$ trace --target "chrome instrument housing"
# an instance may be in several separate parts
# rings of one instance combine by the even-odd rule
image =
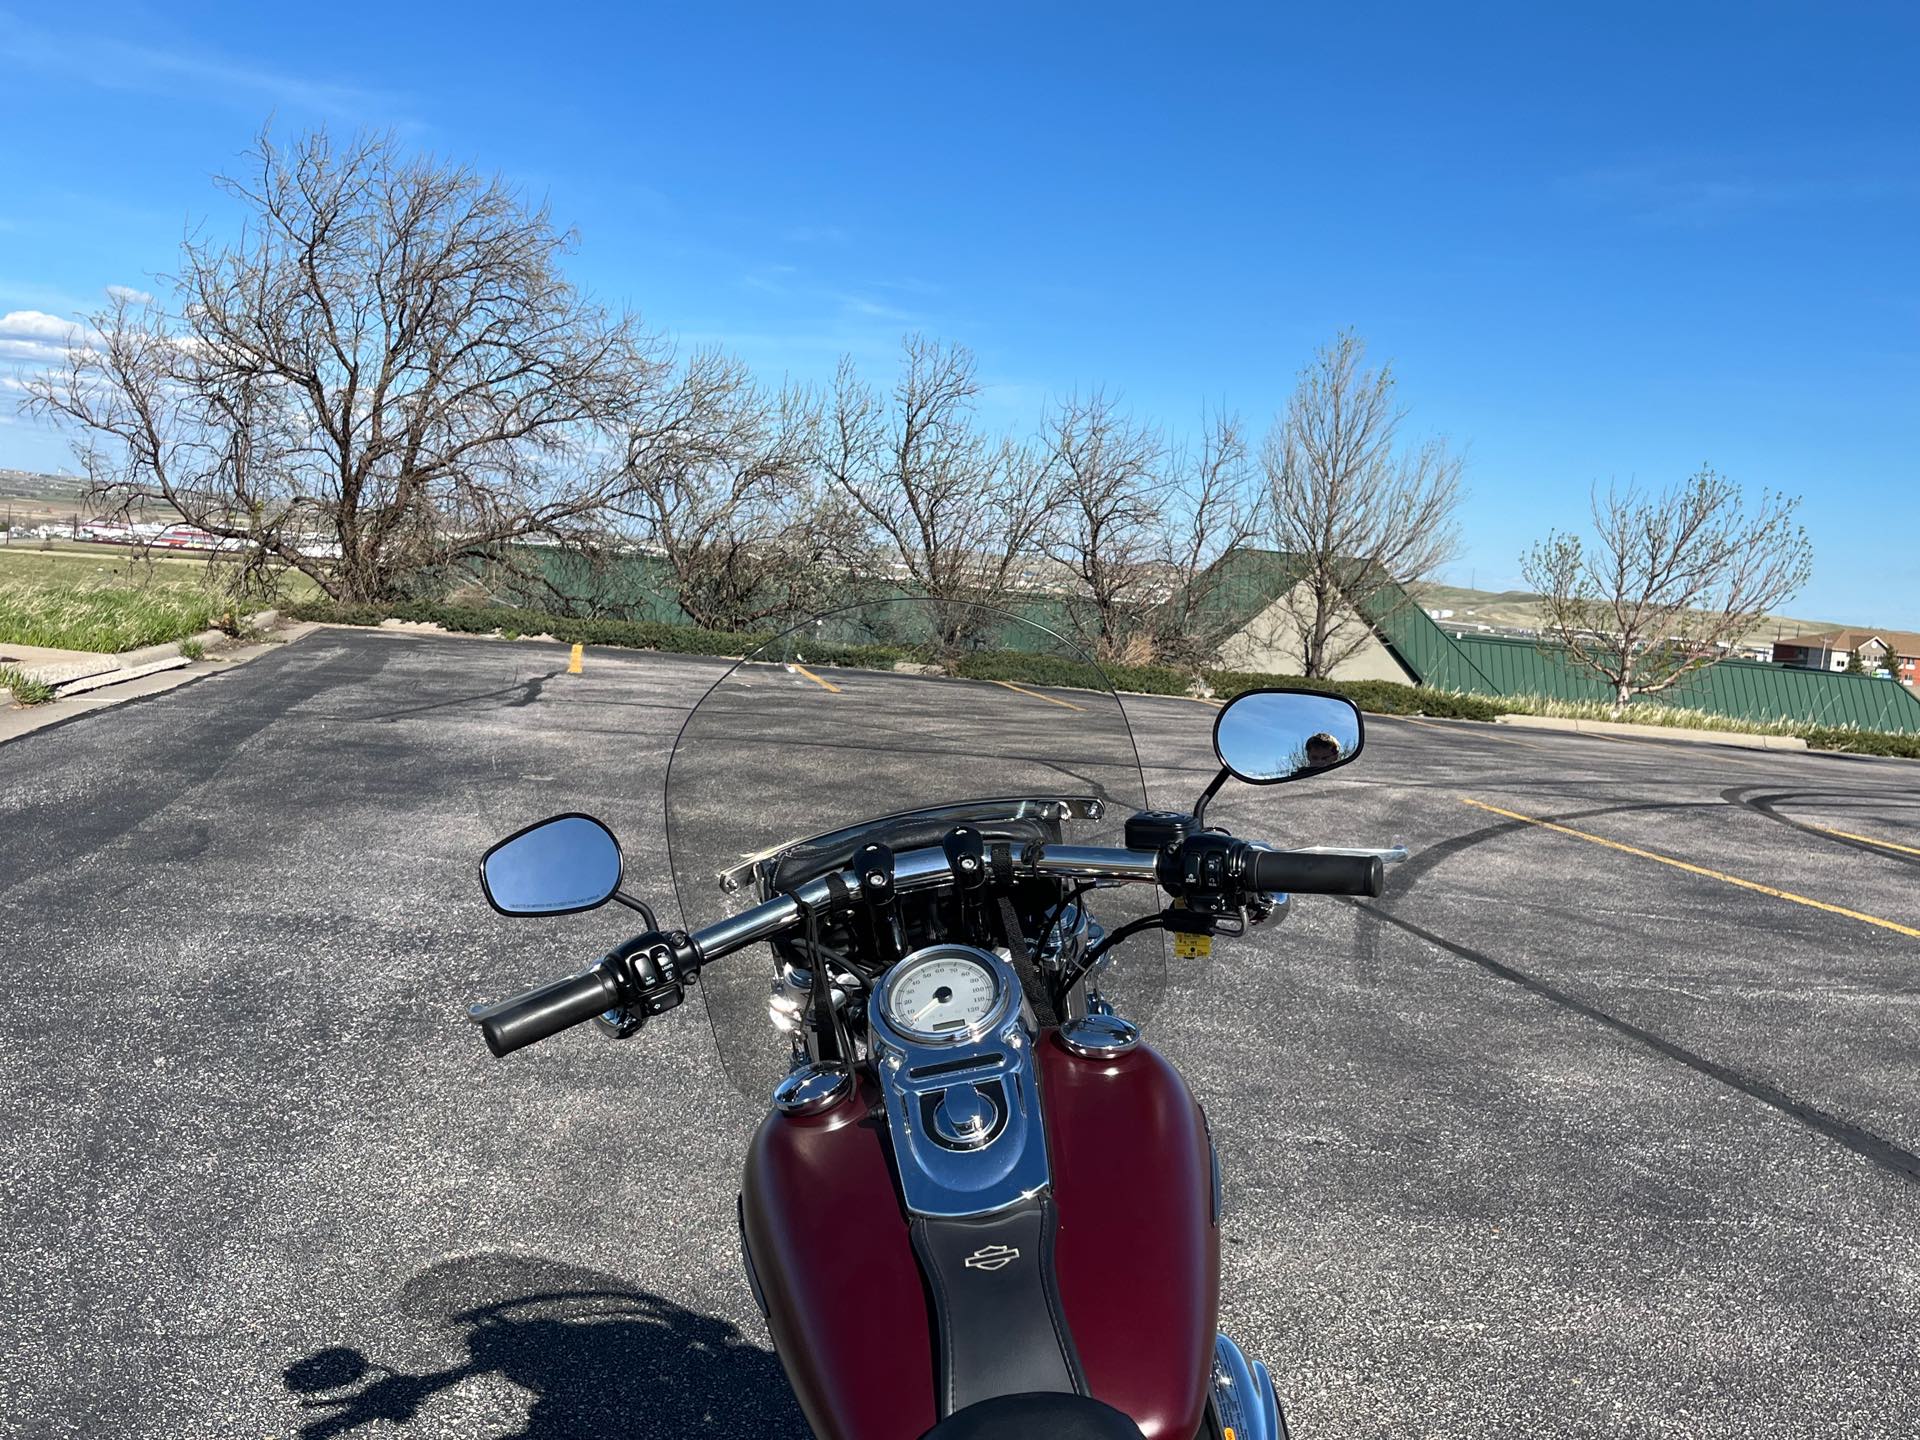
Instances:
[[[877,982],[868,1010],[870,1054],[881,1088],[905,1205],[911,1213],[943,1217],[974,1216],[998,1211],[1044,1191],[1050,1182],[1033,1047],[1034,1031],[1013,966],[999,954],[960,944],[940,944],[912,952]],[[993,1008],[977,1025],[933,1041],[905,1033],[889,1022],[891,978],[917,959],[957,953],[992,970],[998,984]]]

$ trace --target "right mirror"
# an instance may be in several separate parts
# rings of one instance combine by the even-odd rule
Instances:
[[[1364,729],[1359,709],[1344,697],[1317,691],[1269,688],[1241,693],[1220,711],[1214,729],[1214,747],[1221,764],[1237,779],[1254,784],[1274,784],[1319,774],[1350,762],[1362,749]]]

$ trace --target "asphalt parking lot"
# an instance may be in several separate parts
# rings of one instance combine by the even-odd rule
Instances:
[[[672,904],[659,795],[673,735],[720,662],[592,651],[579,677],[556,646],[324,630],[237,671],[0,745],[0,1195],[5,1201],[0,1429],[23,1436],[786,1436],[802,1431],[739,1267],[732,1215],[737,1165],[759,1109],[727,1084],[702,1015],[690,1004],[624,1046],[581,1032],[494,1062],[463,1010],[581,965],[622,932],[617,913],[517,924],[488,912],[473,864],[490,841],[548,812],[593,810],[623,835],[632,889]],[[1379,902],[1300,899],[1286,922],[1175,973],[1150,1032],[1206,1102],[1227,1174],[1223,1327],[1272,1366],[1299,1436],[1905,1436],[1920,1432],[1920,777],[1913,764],[1377,719],[1358,763],[1308,784],[1223,791],[1213,814],[1236,831],[1288,844],[1408,844]],[[1208,779],[1210,709],[1194,701],[1128,701],[1154,801],[1186,804]],[[1085,723],[1083,710],[995,691],[1037,734]]]

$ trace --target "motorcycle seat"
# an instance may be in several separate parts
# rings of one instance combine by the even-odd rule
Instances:
[[[922,1440],[1141,1440],[1141,1431],[1126,1413],[1097,1400],[1075,1394],[1035,1392],[996,1397],[965,1406],[927,1431]]]

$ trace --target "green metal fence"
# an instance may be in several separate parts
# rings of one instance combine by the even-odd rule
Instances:
[[[1903,733],[1920,733],[1920,700],[1896,681],[1742,660],[1725,660],[1691,676],[1650,700],[1746,721],[1788,721]],[[1612,700],[1612,690],[1597,676],[1570,661],[1563,651],[1521,638],[1467,635],[1452,637],[1456,647],[1487,678],[1496,694],[1541,696],[1562,700]]]

